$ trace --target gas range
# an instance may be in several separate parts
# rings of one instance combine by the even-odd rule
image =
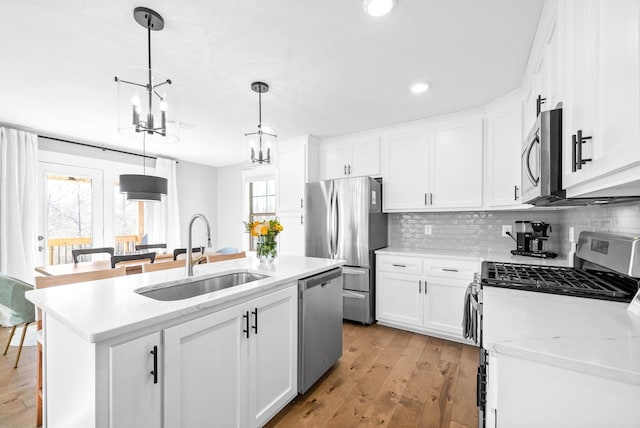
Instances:
[[[630,302],[638,289],[640,281],[618,273],[586,269],[540,265],[529,265],[509,263],[483,262],[481,282],[483,286],[499,287],[530,291],[615,301]]]
[[[571,296],[625,302],[630,302],[640,287],[640,237],[590,232],[581,232],[574,261],[575,267],[565,267],[492,262],[482,262],[481,285]]]

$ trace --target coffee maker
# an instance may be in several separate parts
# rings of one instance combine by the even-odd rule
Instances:
[[[511,254],[542,258],[553,258],[558,257],[556,253],[547,250],[548,233],[552,231],[551,226],[543,221],[515,221],[516,243],[516,250],[511,250]]]

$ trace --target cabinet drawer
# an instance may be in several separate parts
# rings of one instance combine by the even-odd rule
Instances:
[[[480,271],[480,262],[472,261],[429,258],[424,260],[424,266],[423,267],[425,275],[450,278],[467,279],[472,280],[475,273]]]
[[[377,269],[381,271],[415,274],[422,274],[422,259],[413,257],[391,256],[379,256],[377,260]]]

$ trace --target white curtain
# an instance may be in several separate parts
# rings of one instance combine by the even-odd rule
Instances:
[[[167,194],[159,203],[149,203],[149,215],[150,227],[148,239],[148,244],[162,243],[166,243],[169,250],[180,247],[181,245],[177,186],[176,160],[156,158],[155,175],[166,178],[168,182],[168,187]]]
[[[0,272],[17,278],[27,282],[33,283],[35,263],[37,259],[37,170],[38,135],[28,132],[4,127],[0,127]]]

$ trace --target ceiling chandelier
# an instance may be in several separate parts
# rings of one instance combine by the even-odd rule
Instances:
[[[161,31],[164,27],[164,20],[156,11],[143,7],[136,7],[133,14],[136,22],[147,29],[148,51],[148,68],[129,67],[120,73],[120,77],[116,76],[114,80],[118,83],[119,113],[119,131],[123,133],[135,132],[135,134],[143,133],[143,175],[125,174],[120,176],[120,193],[127,193],[127,200],[160,201],[162,194],[167,195],[167,178],[146,175],[146,137],[157,141],[178,142],[178,122],[173,120],[173,130],[167,120],[168,97],[167,93],[172,89],[172,83],[170,79],[161,78],[159,74],[152,71],[151,60],[151,31]],[[173,90],[176,96],[172,98],[172,110],[177,103],[177,91]],[[141,79],[146,83],[136,83]],[[139,92],[143,95],[143,104]]]
[[[250,87],[253,91],[258,93],[259,105],[259,121],[257,126],[258,130],[256,132],[244,133],[245,137],[254,137],[249,139],[250,153],[250,158],[252,163],[257,165],[270,164],[272,160],[271,153],[271,138],[277,138],[277,136],[272,130],[265,127],[263,129],[261,109],[261,95],[269,91],[269,84],[262,82],[253,82]]]

